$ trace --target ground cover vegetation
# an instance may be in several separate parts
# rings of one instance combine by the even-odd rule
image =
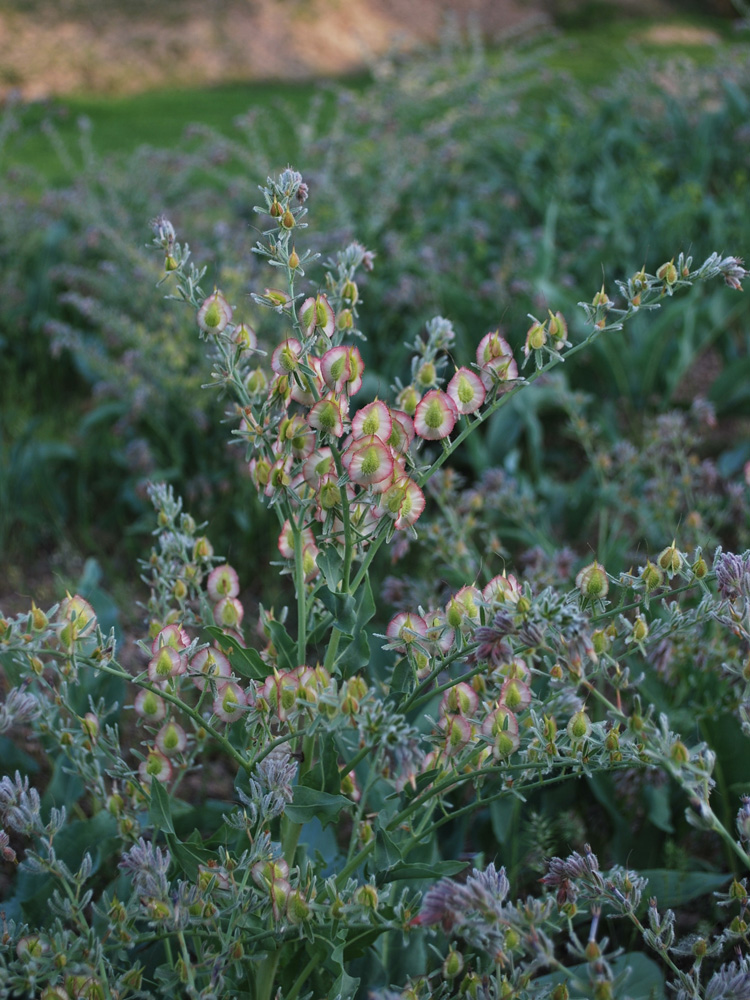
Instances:
[[[94,570],[60,602],[0,616],[2,670],[0,817],[5,893],[0,983],[8,996],[367,997],[745,997],[750,995],[747,930],[750,541],[747,462],[747,307],[741,290],[748,221],[736,208],[748,186],[748,61],[742,46],[728,46],[720,66],[641,61],[595,94],[568,80],[541,106],[539,66],[556,59],[556,45],[489,54],[478,44],[383,68],[372,90],[315,98],[304,125],[285,115],[245,117],[234,136],[196,128],[187,148],[141,151],[122,164],[101,164],[82,131],[83,174],[74,186],[35,198],[25,177],[3,194],[3,504],[4,543],[38,550],[71,532],[93,555],[127,526],[145,558],[137,651],[123,658]],[[280,135],[291,129],[304,170],[267,174]],[[143,225],[158,204],[151,245]]]

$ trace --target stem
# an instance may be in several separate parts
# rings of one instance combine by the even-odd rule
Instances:
[[[318,956],[313,955],[308,961],[286,995],[285,1000],[295,1000],[310,973],[319,962]]]
[[[301,527],[295,522],[294,518],[290,518],[294,540],[294,560],[295,564],[294,573],[298,612],[298,637],[297,641],[298,661],[301,665],[305,662],[307,641],[306,634],[306,601],[303,556],[302,533]]]

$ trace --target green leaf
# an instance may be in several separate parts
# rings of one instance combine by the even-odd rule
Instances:
[[[390,694],[393,696],[397,695],[408,694],[414,689],[415,683],[414,670],[407,658],[404,657],[397,661],[392,673],[390,681]],[[397,706],[404,700],[400,696],[396,701]]]
[[[206,626],[205,631],[225,650],[229,650],[228,654],[232,668],[240,676],[251,679],[265,679],[269,673],[269,668],[263,661],[258,651],[253,648],[244,647],[233,637],[227,636],[219,626]]]
[[[731,878],[731,874],[695,871],[683,872],[666,869],[645,869],[638,873],[648,880],[647,895],[656,897],[661,908],[674,908],[719,889]]]
[[[335,593],[342,578],[342,571],[343,559],[339,553],[333,545],[326,545],[319,552],[316,561],[319,568],[323,574],[329,591]]]
[[[370,661],[370,652],[369,641],[365,627],[374,615],[376,610],[369,579],[367,577],[355,596],[355,604],[354,619],[351,631],[352,638],[350,643],[346,646],[337,658],[335,666],[342,677],[348,677],[354,674]]]
[[[671,815],[669,786],[656,787],[647,785],[642,792],[647,808],[647,816],[651,823],[659,829],[668,833],[675,832],[671,820]]]
[[[293,792],[293,801],[285,808],[285,814],[293,823],[304,824],[317,817],[323,826],[336,821],[342,809],[352,804],[351,800],[340,794],[333,794],[303,785],[295,785]]]
[[[356,622],[356,607],[354,598],[350,594],[334,593],[327,589],[321,589],[318,594],[319,598],[324,606],[334,617],[334,626],[346,636],[352,637]]]
[[[301,779],[301,784],[310,788],[324,791],[329,794],[338,795],[341,789],[341,782],[338,764],[338,754],[333,734],[324,732],[321,736],[321,747],[320,758],[315,764]]]
[[[610,963],[616,977],[622,975],[629,969],[623,990],[617,992],[617,996],[625,996],[630,1000],[664,1000],[665,996],[663,975],[657,963],[641,952],[631,952],[619,956]],[[559,972],[544,975],[533,980],[534,988],[547,987],[550,992],[555,985],[564,982],[568,984],[571,996],[579,1000],[593,1000],[594,994],[592,988],[588,986],[588,975],[589,967],[586,962],[570,967],[569,971],[581,981],[581,989],[577,986],[573,989],[568,976]]]
[[[514,797],[510,797],[496,799],[489,804],[490,819],[494,836],[500,845],[506,844],[513,828],[514,820],[518,807],[518,800]]]
[[[189,880],[194,881],[197,877],[200,864],[206,865],[210,859],[215,858],[215,852],[196,845],[188,841],[182,842],[174,835],[167,834],[166,838],[167,844],[174,858],[178,863]],[[200,841],[200,834],[195,830],[193,835]]]
[[[375,878],[378,885],[396,881],[415,879],[432,879],[452,876],[464,870],[467,866],[467,862],[457,861],[443,861],[430,864],[401,862],[384,871],[380,872]]]
[[[174,834],[174,828],[171,813],[171,807],[170,796],[159,781],[153,779],[151,783],[150,795],[149,818],[155,829]]]
[[[354,997],[361,979],[349,976],[343,969],[341,973],[333,985],[328,995],[328,1000],[350,1000]]]
[[[274,620],[269,620],[268,625],[272,641],[276,649],[278,656],[278,665],[281,670],[293,670],[298,665],[297,646],[284,627],[281,622]],[[266,670],[264,676],[269,672]]]

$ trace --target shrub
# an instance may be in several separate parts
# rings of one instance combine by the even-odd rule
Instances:
[[[373,265],[365,247],[352,243],[326,266],[324,283],[307,283],[316,257],[305,245],[307,185],[291,168],[264,186],[257,254],[276,270],[254,301],[282,326],[269,358],[242,325],[222,290],[209,292],[168,220],[157,220],[155,241],[175,295],[188,303],[210,351],[212,384],[235,400],[229,411],[254,484],[278,520],[279,571],[292,579],[294,611],[262,606],[251,624],[240,599],[240,578],[165,484],[149,490],[157,513],[156,544],[143,565],[149,623],[140,665],[126,670],[88,602],[73,594],[53,608],[0,619],[0,649],[10,689],[0,713],[6,753],[19,770],[0,779],[1,850],[8,865],[22,857],[5,910],[0,983],[9,996],[136,996],[349,998],[375,987],[381,997],[599,997],[663,995],[665,975],[679,998],[744,997],[750,977],[747,948],[749,829],[746,784],[722,784],[750,731],[750,680],[747,667],[750,555],[687,549],[674,540],[630,572],[612,573],[598,557],[578,565],[574,586],[525,583],[490,558],[439,606],[406,607],[377,630],[379,596],[370,585],[376,553],[417,536],[425,509],[424,489],[478,427],[566,359],[619,332],[640,309],[656,308],[690,285],[720,276],[736,289],[746,273],[737,258],[712,255],[697,269],[686,256],[618,283],[619,307],[603,288],[583,305],[590,332],[574,344],[563,315],[531,320],[523,353],[492,331],[451,372],[452,323],[437,316],[414,346],[412,391],[356,405],[364,369],[356,343],[360,269]],[[625,783],[648,782],[651,815],[665,827],[673,794],[701,838],[679,877],[678,866],[644,875],[608,858],[604,867],[587,842],[543,862],[541,883],[524,899],[489,842],[478,844],[488,811],[503,851],[513,853],[507,830],[526,799],[586,780],[622,827]],[[724,728],[710,740],[676,730],[680,701],[652,685],[654,670],[688,684],[700,657],[698,719],[720,703]],[[715,890],[719,906],[695,932],[686,933],[672,908]],[[51,774],[43,794],[30,782],[32,763],[16,742],[29,729],[40,742]],[[531,813],[537,845],[550,844],[550,823]],[[622,848],[622,828],[614,832],[612,854]],[[619,798],[606,777],[622,780]]]

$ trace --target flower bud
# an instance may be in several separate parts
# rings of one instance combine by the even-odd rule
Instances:
[[[310,905],[302,893],[298,890],[292,890],[287,897],[286,910],[287,917],[292,925],[297,925],[304,921],[310,915]]]
[[[452,980],[463,972],[464,963],[463,956],[458,952],[451,948],[442,965],[442,971],[444,979]]]
[[[647,592],[651,592],[663,584],[664,575],[661,568],[648,561],[641,574],[641,578],[643,582]],[[661,566],[661,557],[658,558]]]
[[[678,740],[671,746],[669,753],[670,758],[675,764],[680,765],[688,763],[690,759],[690,752],[683,742]]]
[[[708,574],[708,566],[701,555],[692,565],[692,572],[697,579],[702,579]]]
[[[576,577],[576,584],[584,598],[595,599],[603,598],[608,594],[609,583],[605,569],[596,561],[580,570]]]
[[[671,545],[663,550],[659,555],[657,560],[660,567],[668,573],[670,577],[679,571],[682,565],[682,556],[676,548],[674,540]]]
[[[574,714],[569,721],[567,727],[567,732],[570,739],[575,741],[579,741],[587,738],[591,732],[591,723],[585,711],[582,709]]]
[[[633,625],[632,634],[634,640],[638,643],[643,642],[649,633],[649,629],[648,625],[641,615],[638,615]]]
[[[222,332],[227,326],[231,320],[233,310],[220,291],[216,290],[205,299],[197,314],[197,321],[200,328],[204,333],[216,335]]]
[[[284,229],[291,230],[295,225],[295,221],[293,213],[287,208],[282,215],[280,220],[280,224]]]
[[[291,269],[295,269],[299,266],[300,262],[299,256],[293,247],[288,259],[288,264]]]
[[[673,261],[672,260],[661,265],[656,272],[656,277],[661,281],[670,286],[674,284],[678,278],[678,273]]]
[[[357,903],[369,909],[377,910],[378,904],[378,896],[377,889],[372,884],[366,884],[361,886],[356,890],[354,898]]]

